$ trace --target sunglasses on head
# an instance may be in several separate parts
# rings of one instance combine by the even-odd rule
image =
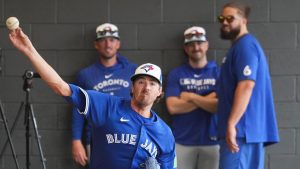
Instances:
[[[118,31],[106,30],[102,30],[104,31],[99,31],[98,34],[102,36],[109,34],[113,34]]]
[[[219,15],[221,16],[217,16],[219,17],[217,18],[219,22],[220,23],[224,23],[224,22],[226,19],[227,23],[232,23],[235,19],[235,17],[231,15],[227,16]]]
[[[196,33],[192,33],[184,35],[185,39],[190,39],[194,37],[195,37],[199,38],[198,37],[204,36],[204,34],[199,32],[194,32]]]

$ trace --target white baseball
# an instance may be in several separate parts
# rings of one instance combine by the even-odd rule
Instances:
[[[6,21],[6,25],[9,30],[13,30],[19,27],[19,20],[15,17],[9,17]]]

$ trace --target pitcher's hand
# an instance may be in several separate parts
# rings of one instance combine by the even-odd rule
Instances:
[[[9,36],[10,39],[12,43],[16,48],[25,53],[27,52],[25,51],[32,50],[30,49],[34,48],[30,40],[26,34],[25,35],[21,28],[16,28],[18,29],[12,30],[10,31]]]

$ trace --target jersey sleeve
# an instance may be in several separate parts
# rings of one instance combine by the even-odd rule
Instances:
[[[178,75],[176,75],[176,73],[174,70],[170,72],[167,79],[166,90],[166,97],[175,96],[179,96],[180,94],[180,87],[179,82]]]
[[[90,90],[86,91],[77,86],[70,84],[70,87],[72,91],[72,95],[68,97],[65,97],[67,101],[71,103],[76,108],[79,113],[80,114],[85,115],[88,120],[88,122],[94,125],[100,125],[104,124],[108,116],[109,112],[109,104],[108,106],[111,97],[109,95],[99,92]]]
[[[234,62],[234,72],[236,72],[236,76],[238,81],[247,80],[251,80],[256,81],[258,65],[259,60],[258,57],[258,53],[256,48],[255,45],[250,43],[251,44],[245,44],[242,46],[237,47],[235,53],[236,56]]]
[[[79,87],[75,85],[71,84],[69,84],[70,87],[72,92],[71,96],[69,96],[65,97],[66,100],[74,106],[75,109],[76,107],[79,112],[83,112],[87,111],[85,109],[86,105],[88,105],[88,101],[87,96],[88,98],[86,91],[85,91]]]
[[[75,140],[80,140],[82,138],[84,129],[85,127],[85,120],[84,116],[83,116],[78,112],[77,108],[73,108],[72,111],[72,139]],[[83,77],[85,77],[80,74],[83,72],[79,72],[76,78],[76,85],[81,86],[79,87],[85,88],[85,85]]]
[[[158,161],[160,164],[161,169],[176,169],[177,167],[177,160],[175,148],[175,143],[174,143],[172,151],[166,154],[161,155],[158,159]]]
[[[72,139],[75,140],[79,140],[82,138],[84,127],[84,123],[85,125],[84,120],[85,120],[83,116],[79,114],[78,110],[76,109],[78,108],[72,108]]]
[[[163,124],[162,127],[159,127],[155,130],[159,130],[162,132],[158,132],[156,135],[158,136],[157,139],[160,142],[161,148],[159,155],[156,157],[158,162],[160,165],[161,169],[176,169],[177,167],[177,161],[175,143],[175,139],[173,135],[171,130],[167,124],[165,124],[161,119],[162,123],[160,124]]]

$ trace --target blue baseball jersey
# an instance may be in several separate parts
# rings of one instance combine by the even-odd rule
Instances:
[[[186,114],[173,115],[172,129],[175,137],[176,142],[185,145],[212,145],[217,144],[216,137],[217,136],[216,131],[217,130],[216,125],[217,116],[200,108],[198,108]],[[169,73],[167,82],[166,91],[166,97],[170,97],[172,96],[179,97],[181,92],[192,92],[204,96],[216,91],[216,84],[219,73],[219,69],[215,62],[211,61],[203,68],[199,69],[195,69],[191,67],[188,63],[174,69]]]
[[[117,64],[111,67],[105,67],[99,62],[93,64],[83,69],[78,73],[76,81],[76,85],[77,85],[84,89],[89,90],[93,90],[108,94],[122,97],[130,99],[130,94],[131,82],[130,78],[132,74],[134,74],[135,68],[136,70],[137,65],[131,63],[124,57],[119,54],[117,56]],[[82,138],[83,133],[85,124],[84,118],[75,110],[73,110],[72,127],[72,131],[73,139],[77,140]],[[91,132],[88,126],[86,129],[86,141],[88,145],[90,142],[90,136]]]
[[[246,34],[240,38],[232,45],[223,61],[221,68],[220,80],[218,84],[218,96],[219,100],[218,109],[218,133],[220,138],[225,138],[226,134],[227,124],[233,103],[234,95],[238,82],[245,80],[253,80],[255,84],[249,103],[244,114],[236,126],[237,130],[237,137],[241,138],[245,138],[247,143],[259,142],[263,142],[266,144],[271,144],[279,141],[278,130],[274,107],[272,90],[271,79],[265,55],[258,41],[250,34]]]
[[[65,98],[71,103],[85,116],[92,127],[93,133],[93,150],[91,154],[90,168],[97,169],[103,168],[108,169],[136,169],[143,165],[148,157],[154,157],[159,162],[162,169],[171,169],[176,168],[176,164],[175,141],[170,128],[158,116],[155,112],[151,111],[152,118],[145,118],[140,115],[131,108],[130,100],[105,94],[91,90],[86,91],[74,85],[70,85],[72,91],[72,95]]]

